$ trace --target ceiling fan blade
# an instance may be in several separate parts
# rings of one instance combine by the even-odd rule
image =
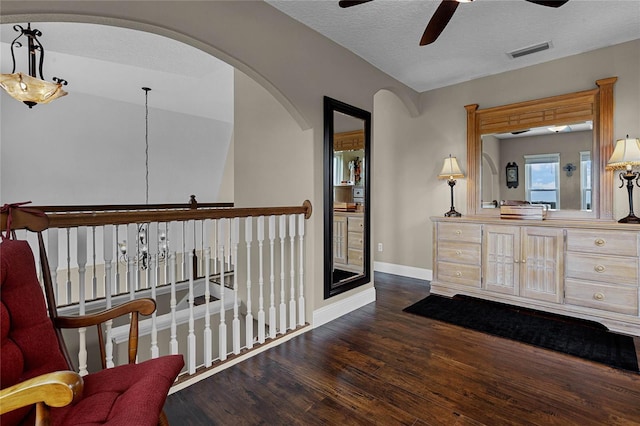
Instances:
[[[346,8],[358,5],[372,1],[373,0],[340,0],[338,5],[342,8]]]
[[[544,6],[557,8],[563,5],[569,1],[570,0],[524,0],[535,4],[536,4]]]
[[[438,7],[428,24],[420,41],[420,47],[434,42],[445,28],[459,5],[459,2],[455,0],[443,0]]]

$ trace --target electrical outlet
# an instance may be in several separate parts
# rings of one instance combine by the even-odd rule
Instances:
[[[379,252],[383,252],[383,245],[382,243],[378,243],[377,251]]]

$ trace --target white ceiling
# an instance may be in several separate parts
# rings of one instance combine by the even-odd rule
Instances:
[[[149,92],[149,107],[156,108],[233,123],[233,67],[209,54],[188,45],[169,38],[146,32],[104,25],[64,22],[32,22],[32,29],[39,29],[43,33],[39,39],[45,49],[44,79],[50,81],[54,76],[67,80],[69,85],[65,87],[71,97],[76,92],[141,105],[146,101],[143,86],[153,89]],[[10,73],[12,68],[10,42],[21,33],[14,31],[13,24],[1,24],[0,29],[0,69],[2,73]],[[17,71],[25,72],[27,68],[26,48],[15,49]],[[23,36],[20,40],[24,45],[26,41]],[[27,23],[20,23],[25,28]]]
[[[424,91],[532,65],[640,38],[640,0],[572,0],[558,8],[545,7],[522,0],[480,0],[460,5],[446,28],[434,43],[420,48],[419,41],[426,26],[439,4],[440,0],[376,0],[346,9],[339,8],[337,0],[266,0],[269,4],[347,48],[378,68],[419,92]],[[541,43],[551,41],[551,49],[512,60],[506,53]]]

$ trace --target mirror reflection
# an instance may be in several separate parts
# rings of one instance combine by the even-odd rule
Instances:
[[[325,98],[325,149],[324,153],[325,177],[325,240],[325,299],[369,282],[369,212],[368,207],[370,200],[369,184],[370,180],[369,148],[370,134],[370,113],[352,106],[330,98]]]
[[[363,265],[364,231],[364,211],[366,203],[364,184],[366,177],[364,173],[364,120],[339,112],[334,111],[333,115],[334,123],[333,146],[333,169],[334,173],[333,186],[333,275],[332,282],[335,287],[363,275],[364,271]]]
[[[571,210],[592,211],[592,193],[593,169],[592,164],[594,140],[592,121],[585,121],[572,124],[524,129],[507,133],[482,135],[481,188],[482,208],[497,208],[502,200],[528,201],[533,204],[544,204],[551,210]]]

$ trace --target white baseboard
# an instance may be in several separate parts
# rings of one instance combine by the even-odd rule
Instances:
[[[374,271],[379,272],[392,274],[397,275],[424,280],[431,281],[433,276],[433,271],[429,269],[420,268],[402,265],[400,265],[382,262],[374,262]]]
[[[352,296],[348,297],[330,305],[318,309],[313,312],[313,328],[318,327],[370,303],[376,301],[376,295],[375,288],[372,287],[364,291],[359,292]]]

